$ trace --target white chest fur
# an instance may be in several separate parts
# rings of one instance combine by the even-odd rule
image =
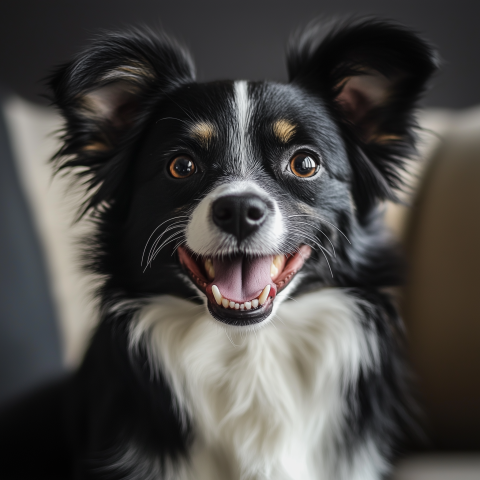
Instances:
[[[339,461],[341,442],[340,433],[344,420],[344,404],[342,400],[342,388],[345,383],[354,381],[362,368],[371,368],[375,359],[376,344],[360,327],[361,315],[357,302],[345,292],[338,289],[325,289],[281,305],[273,322],[254,332],[234,334],[210,317],[204,308],[174,297],[159,297],[141,310],[131,334],[132,345],[144,340],[152,361],[167,377],[175,393],[181,411],[187,412],[193,420],[196,435],[190,464],[181,475],[181,480],[216,480],[263,479],[288,480],[375,479],[383,468],[376,449],[367,441],[348,466]]]

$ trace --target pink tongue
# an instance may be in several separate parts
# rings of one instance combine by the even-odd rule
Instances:
[[[214,258],[213,263],[215,271],[215,278],[213,282],[219,289],[223,297],[238,303],[243,303],[258,297],[267,284],[272,284],[270,272],[273,256],[254,258],[247,258],[243,256],[236,257],[223,259]]]

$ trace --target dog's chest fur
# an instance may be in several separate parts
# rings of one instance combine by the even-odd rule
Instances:
[[[191,460],[174,478],[181,480],[219,480],[252,479],[299,480],[343,478],[345,474],[352,480],[361,461],[368,460],[370,472],[364,471],[361,479],[377,478],[379,466],[370,458],[377,453],[364,451],[353,456],[351,465],[343,467],[344,473],[337,470],[336,449],[341,443],[345,404],[343,400],[344,387],[355,380],[362,368],[369,368],[374,360],[376,346],[374,340],[368,338],[360,325],[360,310],[352,297],[342,290],[327,289],[302,296],[298,301],[283,303],[274,321],[264,328],[239,335],[230,333],[213,321],[203,308],[173,297],[161,297],[140,311],[132,333],[132,342],[145,341],[151,360],[164,372],[176,396],[180,409],[193,419],[195,438],[191,452]]]

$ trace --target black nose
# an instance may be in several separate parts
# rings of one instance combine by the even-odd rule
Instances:
[[[258,230],[267,218],[268,208],[266,202],[259,197],[254,195],[230,195],[221,197],[214,202],[212,206],[212,215],[214,223],[225,232],[232,234],[241,242],[248,236]]]

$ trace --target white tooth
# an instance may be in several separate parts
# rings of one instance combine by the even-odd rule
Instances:
[[[245,309],[247,310],[251,309],[251,302],[245,302]]]
[[[212,292],[217,303],[219,306],[222,302],[222,298],[223,298],[217,286],[213,284],[212,288]]]
[[[235,302],[231,301],[230,300],[229,307],[233,309],[235,306]]]
[[[242,304],[240,306],[240,310],[244,310],[245,306],[246,305]]]
[[[235,309],[239,310],[237,309],[239,309],[239,304],[237,303],[235,303]]]
[[[222,303],[223,307],[228,308],[229,304],[229,303],[228,299],[223,298],[222,301]]]
[[[277,269],[281,266],[284,256],[285,255],[279,254],[281,255],[276,255],[273,260],[273,262],[277,268]]]
[[[271,288],[270,285],[267,285],[262,292],[258,299],[260,305],[263,305],[266,301]]]
[[[278,273],[278,269],[274,263],[272,263],[271,266],[271,278],[274,278]]]
[[[259,303],[258,299],[253,299],[255,300],[252,300],[251,304],[253,308],[257,308]]]
[[[206,272],[210,279],[214,279],[215,275],[215,273],[212,260],[209,258],[207,258],[204,264]]]

